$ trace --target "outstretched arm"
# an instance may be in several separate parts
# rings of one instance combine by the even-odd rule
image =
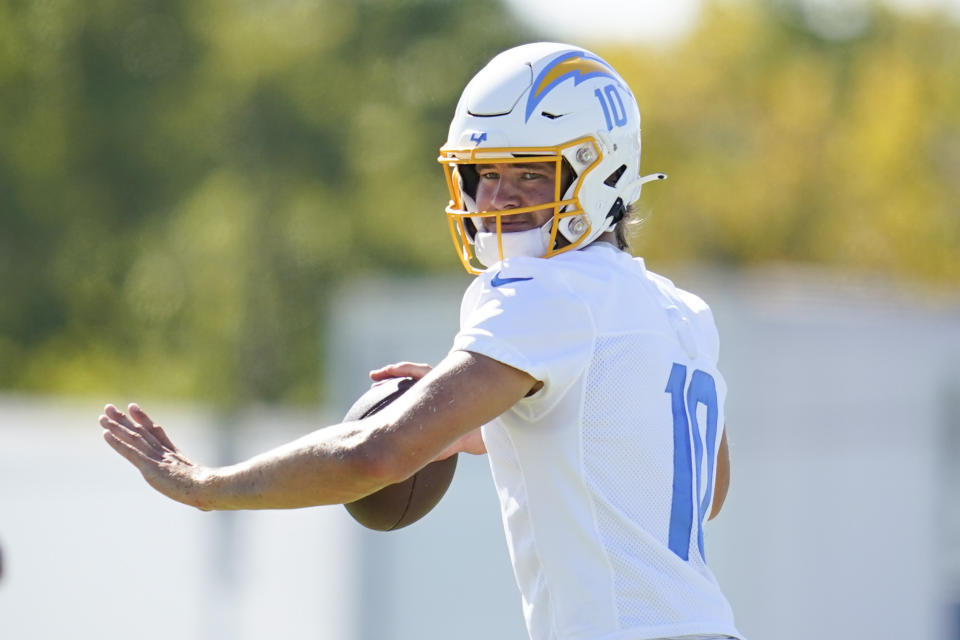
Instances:
[[[423,377],[422,381],[382,411],[366,419],[320,429],[290,443],[231,466],[214,468],[196,464],[176,448],[163,430],[135,405],[131,405],[129,417],[110,405],[100,420],[106,441],[138,469],[150,485],[173,499],[204,510],[234,509],[293,508],[353,501],[409,476],[442,454],[462,437],[504,412],[524,396],[537,383],[530,375],[485,356],[456,350]]]

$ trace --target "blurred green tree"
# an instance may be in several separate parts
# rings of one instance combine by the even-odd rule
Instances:
[[[446,198],[436,156],[460,89],[476,68],[498,51],[521,41],[497,4],[417,0],[399,2],[304,0],[279,3],[157,2],[97,2],[0,2],[0,268],[3,274],[3,303],[0,309],[0,388],[125,396],[155,394],[230,404],[253,401],[316,402],[319,387],[320,331],[317,326],[330,285],[362,270],[418,271],[455,265],[441,211]]]
[[[421,0],[293,0],[281,3],[158,2],[8,2],[0,10],[0,388],[124,397],[158,395],[232,404],[254,401],[314,403],[320,388],[320,321],[330,288],[356,272],[460,272],[441,213],[447,195],[435,158],[457,98],[467,79],[495,52],[533,37],[511,22],[498,4]],[[636,250],[656,262],[689,260],[741,266],[787,260],[817,262],[957,285],[960,275],[960,28],[936,16],[902,16],[869,4],[855,14],[811,13],[809,2],[710,3],[695,34],[669,49],[594,45],[633,86],[645,118],[644,166],[671,174],[670,182],[647,189],[639,205],[648,220],[636,233]]]
[[[640,205],[647,218],[635,236],[638,251],[656,260],[693,260],[743,265],[780,261],[815,262],[949,285],[960,283],[960,25],[940,15],[902,16],[880,6],[815,3],[796,1],[771,3],[717,3],[709,5],[695,34],[672,50],[638,52],[630,47],[601,51],[634,88],[645,120],[644,166],[671,174],[670,180],[645,192]]]

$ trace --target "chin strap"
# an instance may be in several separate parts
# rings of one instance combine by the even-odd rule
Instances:
[[[478,231],[475,236],[474,243],[475,256],[480,263],[488,267],[501,260],[520,256],[535,257],[539,258],[545,256],[549,248],[550,230],[552,226],[552,220],[548,220],[543,226],[524,231],[500,233],[500,242],[502,249],[502,256],[498,244],[498,234],[494,232]]]

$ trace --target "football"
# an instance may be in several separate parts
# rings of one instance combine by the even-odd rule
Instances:
[[[361,499],[344,505],[346,509],[355,520],[367,528],[379,531],[391,531],[405,527],[419,520],[435,507],[447,490],[451,482],[456,468],[458,453],[448,458],[431,463],[406,480],[385,487]],[[414,378],[392,378],[375,384],[357,400],[344,416],[344,422],[358,420],[372,415],[381,410],[412,387],[415,382]]]

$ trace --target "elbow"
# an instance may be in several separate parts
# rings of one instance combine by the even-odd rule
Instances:
[[[390,445],[389,438],[379,438],[365,441],[353,450],[350,455],[350,461],[351,475],[358,480],[358,484],[366,494],[376,491],[383,487],[403,481],[415,472],[408,469],[409,465],[403,464],[404,454],[396,447]]]

